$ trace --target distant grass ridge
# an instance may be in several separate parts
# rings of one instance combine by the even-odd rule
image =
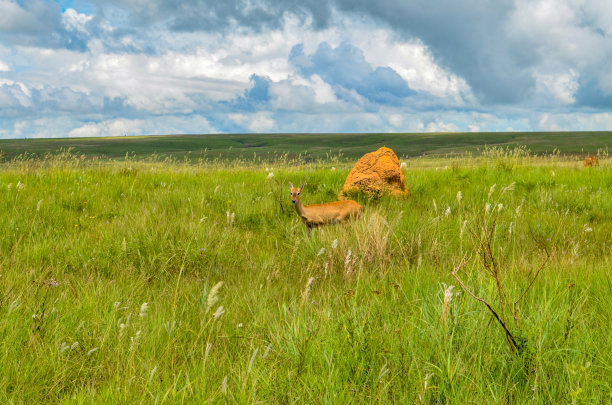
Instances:
[[[0,140],[0,152],[9,160],[23,153],[38,157],[64,149],[72,148],[74,152],[90,158],[95,157],[110,159],[124,158],[127,153],[134,158],[145,158],[154,154],[162,158],[170,157],[191,160],[219,158],[226,159],[251,159],[255,156],[264,161],[273,161],[284,155],[294,158],[300,156],[307,160],[324,160],[338,155],[345,160],[353,160],[382,146],[391,147],[399,157],[413,157],[425,155],[441,157],[454,154],[480,153],[485,145],[512,148],[523,146],[536,154],[550,154],[555,152],[586,157],[587,154],[595,154],[600,150],[606,151],[612,147],[612,131],[600,132],[546,132],[434,133],[308,134],[236,134],[178,135],[93,138],[77,138]]]
[[[306,204],[334,200],[353,164],[338,161],[310,163],[297,160],[257,166],[246,161],[98,160],[67,153],[42,159],[18,159],[0,164],[0,391],[0,403],[381,403],[508,403],[610,403],[612,399],[612,304],[612,159],[602,156],[599,167],[584,168],[581,160],[555,154],[540,158],[521,149],[491,148],[483,156],[407,159],[404,171],[411,198],[362,200],[364,217],[352,224],[326,227],[308,237],[289,200],[288,181],[309,183],[301,196]],[[520,304],[522,342],[528,347],[529,356],[513,356],[489,311],[460,289],[450,272],[471,249],[465,222],[478,215],[487,215],[487,203],[498,215],[493,247],[499,258],[508,295],[515,298],[525,287],[544,259],[543,242],[553,257]],[[461,278],[479,295],[495,302],[495,289],[475,257],[460,271]]]

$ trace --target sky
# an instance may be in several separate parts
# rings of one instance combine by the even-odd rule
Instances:
[[[179,2],[159,0],[0,0],[0,138],[119,136],[155,134],[337,132],[434,132],[612,130],[612,3],[607,0],[183,0]]]

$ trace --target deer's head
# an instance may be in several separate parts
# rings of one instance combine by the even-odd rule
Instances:
[[[296,189],[293,185],[291,181],[289,184],[290,188],[290,193],[293,205],[294,203],[295,205],[298,200],[299,202],[300,194],[301,190],[305,187],[306,183],[303,184],[297,188]]]

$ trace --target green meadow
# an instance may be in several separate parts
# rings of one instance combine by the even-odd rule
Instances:
[[[40,158],[50,153],[71,148],[75,153],[91,158],[122,159],[127,155],[141,159],[152,157],[210,161],[215,159],[276,161],[285,156],[298,157],[308,161],[329,159],[330,155],[349,160],[356,160],[364,154],[385,145],[396,151],[399,157],[442,156],[471,153],[480,154],[485,146],[509,148],[524,147],[537,154],[549,154],[556,152],[583,156],[612,148],[612,131],[596,132],[535,132],[431,133],[283,134],[224,134],[190,135],[136,136],[97,138],[21,139],[0,140],[0,150],[7,161],[23,154]]]
[[[195,160],[147,149],[125,156],[125,144],[115,159],[98,159],[84,147],[49,155],[22,145],[37,145],[34,139],[0,147],[5,153],[0,172],[0,403],[309,403],[332,404],[360,403],[595,404],[612,403],[612,160],[601,150],[597,167],[585,168],[581,159],[553,151],[581,154],[586,151],[570,137],[543,148],[488,148],[472,155],[470,145],[451,150],[441,143],[430,158],[420,149],[397,149],[411,197],[403,199],[357,197],[364,207],[364,217],[351,223],[320,228],[308,236],[290,201],[288,183],[308,183],[301,196],[305,204],[335,200],[354,161],[350,157],[367,150],[331,144],[322,146],[315,158],[278,147],[270,159],[241,155],[203,152]],[[610,135],[596,132],[588,147],[605,149]],[[492,311],[472,294],[490,305],[516,342],[514,347]]]

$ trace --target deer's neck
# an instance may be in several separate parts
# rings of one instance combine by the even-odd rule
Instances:
[[[300,199],[294,204],[296,211],[301,218],[306,218],[306,215],[304,207]]]

